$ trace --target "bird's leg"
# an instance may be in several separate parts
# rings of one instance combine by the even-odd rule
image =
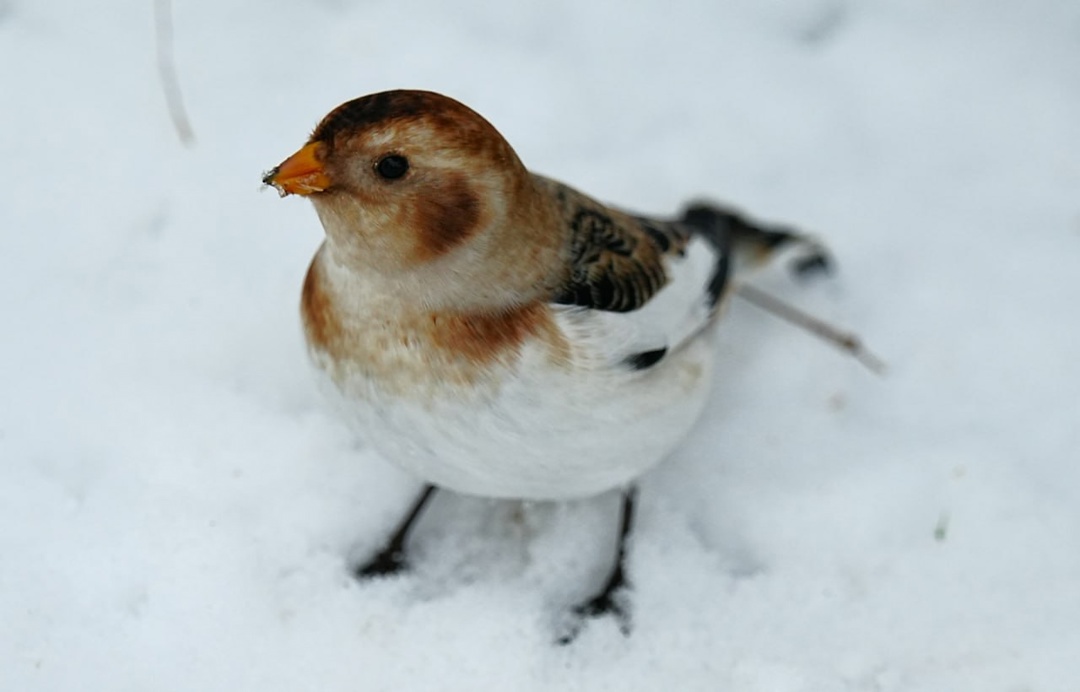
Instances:
[[[436,486],[428,484],[424,488],[419,496],[396,530],[381,550],[368,561],[354,569],[354,575],[361,580],[375,577],[396,574],[409,566],[405,548],[405,544],[409,533],[422,512],[424,507],[436,490]]]
[[[630,634],[630,611],[623,592],[630,587],[625,575],[626,542],[632,529],[637,491],[636,486],[632,486],[624,492],[622,499],[621,522],[615,564],[606,582],[597,594],[572,608],[571,612],[574,619],[568,631],[558,639],[558,643],[564,645],[573,641],[589,619],[610,614],[616,618],[621,632],[625,635]]]

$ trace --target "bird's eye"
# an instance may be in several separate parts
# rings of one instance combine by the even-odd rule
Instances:
[[[383,157],[376,163],[375,169],[379,176],[385,179],[390,180],[398,179],[405,175],[409,168],[409,161],[403,156],[395,154],[391,154]]]

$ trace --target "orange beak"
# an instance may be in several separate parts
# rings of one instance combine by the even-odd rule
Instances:
[[[322,145],[317,142],[310,142],[279,165],[264,175],[262,182],[267,185],[271,185],[277,189],[282,197],[292,194],[296,194],[304,196],[323,191],[330,187],[331,181],[317,155]]]

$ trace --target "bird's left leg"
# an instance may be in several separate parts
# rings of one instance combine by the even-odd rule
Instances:
[[[630,613],[625,598],[629,584],[625,574],[626,546],[629,535],[632,529],[637,491],[636,486],[631,486],[623,493],[620,525],[615,564],[606,582],[597,594],[572,608],[571,612],[574,618],[568,631],[559,638],[558,643],[565,645],[573,641],[589,619],[610,614],[618,620],[620,630],[625,636],[630,634]]]

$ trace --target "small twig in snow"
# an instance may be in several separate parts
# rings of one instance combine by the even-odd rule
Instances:
[[[796,308],[753,286],[742,284],[736,288],[737,295],[752,304],[808,331],[851,355],[876,374],[883,375],[887,366],[881,359],[865,348],[857,335],[842,330]]]
[[[157,65],[169,113],[181,143],[185,146],[193,146],[195,141],[194,133],[184,108],[183,101],[173,57],[173,40],[171,0],[154,0],[157,47]]]

